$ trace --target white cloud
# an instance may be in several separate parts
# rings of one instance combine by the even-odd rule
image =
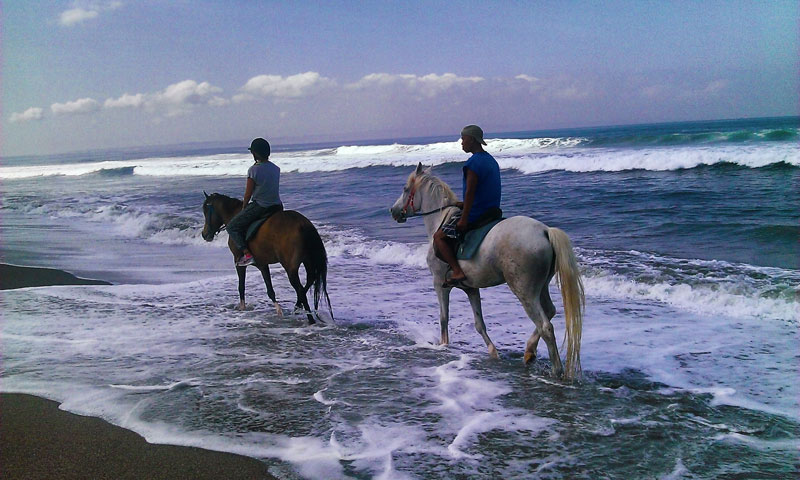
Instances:
[[[555,87],[552,91],[552,95],[557,99],[573,101],[577,100],[581,100],[589,97],[592,92],[589,88],[573,83],[574,84]]]
[[[530,76],[526,74],[520,74],[513,78],[524,81],[530,83],[536,83],[540,82],[540,79],[536,77]]]
[[[716,80],[711,82],[707,85],[703,91],[703,93],[711,95],[715,95],[721,92],[727,88],[728,82],[727,80]]]
[[[91,19],[97,18],[101,12],[114,10],[124,5],[119,1],[113,1],[102,4],[92,4],[80,6],[78,2],[73,3],[73,8],[63,11],[59,17],[59,23],[63,26],[70,27]]]
[[[31,107],[21,113],[12,113],[10,120],[11,123],[18,123],[31,121],[36,120],[41,120],[43,117],[43,109],[38,107]]]
[[[231,101],[225,98],[217,96],[213,96],[208,102],[209,105],[212,106],[218,107],[227,105],[231,103]]]
[[[721,79],[723,80],[714,80],[705,85],[689,85],[685,83],[675,88],[675,97],[683,101],[696,102],[706,99],[718,97],[727,89],[728,84],[727,80]]]
[[[172,105],[199,104],[208,103],[211,94],[223,91],[219,88],[214,86],[207,82],[198,83],[193,80],[185,80],[180,82],[170,85],[163,91],[155,95],[154,102]]]
[[[455,87],[461,87],[470,86],[484,81],[483,77],[461,77],[451,73],[446,73],[441,75],[431,74],[420,76],[409,74],[397,74],[375,73],[364,76],[358,82],[348,85],[349,89],[360,90],[378,88],[404,88],[420,95],[430,98]]]
[[[64,103],[54,103],[51,105],[51,109],[54,115],[86,114],[99,110],[100,106],[99,102],[91,98],[84,98],[73,101]]]
[[[104,103],[104,108],[138,108],[144,105],[145,101],[145,95],[141,93],[133,95],[127,93],[116,99],[106,99]]]
[[[230,100],[213,94],[221,92],[221,88],[214,86],[207,82],[199,83],[193,80],[185,80],[168,86],[160,92],[150,93],[125,94],[118,98],[110,98],[104,101],[105,109],[124,108],[144,108],[152,112],[165,111],[168,117],[188,113],[196,105],[223,106],[229,104]]]
[[[659,84],[645,86],[640,88],[639,91],[640,96],[645,97],[651,99],[663,98],[669,95],[670,87],[660,84]]]
[[[86,10],[82,8],[75,8],[73,9],[67,10],[61,13],[59,19],[59,23],[63,26],[70,27],[81,22],[98,17],[100,13],[96,10]]]
[[[147,100],[146,105],[149,109],[156,109],[165,108],[168,116],[173,116],[188,113],[196,105],[208,104],[217,106],[226,100],[212,94],[222,92],[222,89],[214,86],[207,82],[198,83],[193,80],[185,80],[180,82],[170,85],[164,90],[153,95]]]
[[[298,98],[312,95],[318,93],[324,88],[336,84],[331,79],[321,76],[318,72],[307,72],[286,77],[275,75],[260,75],[249,79],[241,89],[242,93],[235,95],[232,100],[239,102],[259,97],[292,98]]]

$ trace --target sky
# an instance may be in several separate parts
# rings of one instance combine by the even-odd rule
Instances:
[[[797,115],[800,102],[800,4],[796,1],[722,1],[370,1],[140,0],[7,0],[2,2],[2,48],[0,142],[2,155],[40,155],[111,148],[245,140],[260,136],[278,144],[455,135],[467,124],[480,124],[486,133],[642,123]]]

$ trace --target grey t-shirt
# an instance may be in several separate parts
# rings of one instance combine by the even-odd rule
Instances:
[[[279,193],[280,167],[268,161],[266,162],[256,163],[249,168],[247,177],[254,180],[256,187],[251,198],[255,202],[259,205],[265,208],[281,204]]]

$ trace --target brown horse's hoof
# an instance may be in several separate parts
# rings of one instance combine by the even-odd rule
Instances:
[[[495,360],[499,359],[499,355],[497,350],[495,346],[494,345],[490,345],[488,349],[489,354],[490,358],[495,359]]]

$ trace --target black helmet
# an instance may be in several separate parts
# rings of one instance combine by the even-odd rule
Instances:
[[[251,146],[247,149],[252,152],[260,155],[265,157],[269,157],[270,153],[270,146],[269,142],[262,138],[256,138],[251,142]]]

